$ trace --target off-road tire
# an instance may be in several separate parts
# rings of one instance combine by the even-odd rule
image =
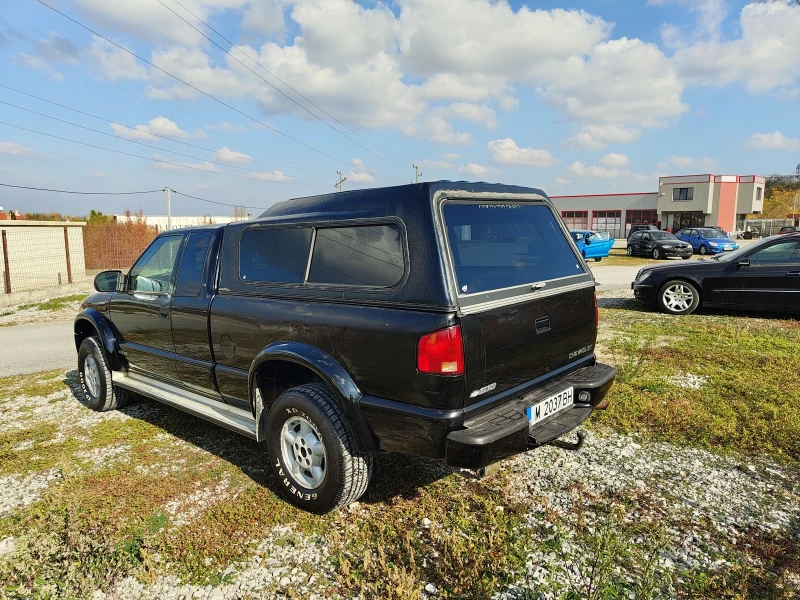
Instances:
[[[121,408],[131,401],[131,392],[112,385],[112,374],[107,362],[105,354],[97,337],[92,336],[84,339],[79,347],[78,356],[78,369],[80,384],[83,393],[86,406],[95,411],[102,412]],[[87,362],[93,361],[96,369],[97,379],[93,386],[87,384],[86,374]],[[95,394],[90,390],[91,386],[95,388]]]
[[[373,457],[371,453],[362,453],[356,450],[354,438],[343,412],[339,406],[333,393],[324,383],[313,383],[292,388],[281,394],[270,407],[266,422],[266,438],[270,463],[277,479],[277,485],[282,496],[297,507],[310,512],[321,514],[335,510],[356,501],[367,489],[373,468]],[[295,416],[300,417],[311,423],[324,446],[326,458],[323,477],[317,488],[308,488],[292,474],[291,467],[284,458],[282,433],[284,425]]]
[[[662,285],[657,294],[657,303],[660,310],[668,314],[675,315],[684,315],[693,313],[700,306],[700,293],[696,286],[684,280],[672,279]],[[682,293],[691,293],[691,299],[686,298],[684,302],[671,306],[667,296],[669,291],[679,295]]]

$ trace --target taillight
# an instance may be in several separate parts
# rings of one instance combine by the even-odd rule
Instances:
[[[599,325],[599,310],[597,296],[595,292],[594,297],[594,306],[595,322],[597,328]]]
[[[417,365],[420,372],[444,375],[456,375],[464,373],[464,357],[461,330],[458,325],[436,331],[421,337],[418,342],[418,348]]]

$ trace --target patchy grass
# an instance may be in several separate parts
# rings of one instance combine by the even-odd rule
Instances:
[[[587,259],[590,267],[595,268],[605,266],[640,266],[656,264],[663,264],[664,262],[673,261],[681,262],[684,259],[678,258],[672,258],[661,260],[655,260],[650,258],[646,258],[638,256],[633,257],[627,255],[626,249],[612,249],[608,257],[604,258],[599,262],[595,262],[594,259]],[[691,259],[695,259],[694,255]]]
[[[12,401],[16,398],[22,396],[33,397],[46,396],[65,389],[64,370],[54,370],[27,375],[17,375],[0,378],[0,403]]]
[[[53,312],[64,309],[77,302],[81,302],[86,298],[87,294],[76,294],[72,295],[52,298],[39,302],[23,304],[17,306],[9,312],[5,312],[2,316],[6,316],[18,311],[29,310],[35,310]]]
[[[605,357],[611,357],[618,370],[617,381],[611,391],[609,409],[598,415],[596,421],[625,432],[646,430],[661,439],[724,451],[737,450],[752,454],[767,454],[785,460],[800,461],[800,387],[795,382],[800,368],[800,321],[714,314],[701,314],[677,317],[657,313],[608,308],[601,312],[602,341],[600,345]],[[700,385],[682,383],[696,381]]]

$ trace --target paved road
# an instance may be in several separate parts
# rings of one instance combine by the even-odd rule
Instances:
[[[629,288],[638,271],[641,267],[641,265],[635,266],[602,266],[591,268],[596,280],[600,285],[599,289],[614,289]]]
[[[67,369],[76,367],[77,357],[73,340],[73,322],[59,322],[57,323],[34,324],[0,327],[0,377],[62,368]]]

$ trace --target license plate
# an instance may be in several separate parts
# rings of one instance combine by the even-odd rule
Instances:
[[[534,425],[547,418],[572,406],[573,404],[574,388],[570,387],[541,401],[534,405],[526,408],[526,412],[530,425]]]
[[[733,247],[731,246],[726,246],[722,249],[725,251],[732,251],[733,249]]]

